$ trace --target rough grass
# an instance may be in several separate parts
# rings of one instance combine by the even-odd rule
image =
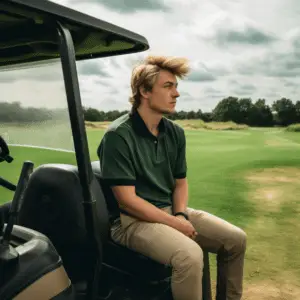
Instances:
[[[197,130],[201,129],[212,130],[242,130],[250,128],[247,125],[237,124],[234,122],[205,122],[202,120],[177,120],[174,122],[182,126],[183,128],[188,129],[193,129]]]
[[[287,128],[286,126],[286,131],[295,132],[300,132],[300,124],[293,124],[289,125]]]
[[[111,122],[93,122],[85,121],[85,124],[88,129],[106,129]]]
[[[250,128],[246,125],[243,125],[237,124],[233,122],[205,122],[202,120],[175,120],[174,122],[178,124],[184,128],[188,130],[238,130],[242,130]],[[110,123],[111,122],[90,122],[86,121],[85,123],[88,129],[106,129]]]

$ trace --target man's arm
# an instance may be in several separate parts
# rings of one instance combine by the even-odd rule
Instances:
[[[147,222],[164,224],[174,228],[176,228],[181,225],[179,219],[169,214],[158,208],[149,202],[143,199],[136,195],[135,188],[134,186],[115,186],[111,188],[119,204],[120,208],[126,211],[131,215],[139,219]]]
[[[150,203],[137,196],[135,192],[135,188],[131,186],[116,186],[112,188],[112,189],[115,196],[120,206],[129,213],[138,219],[148,222],[164,224],[173,228],[181,232],[185,235],[193,239],[196,237],[197,233],[195,229],[190,222],[184,221],[177,217],[171,215],[156,207]]]
[[[175,168],[174,173],[175,183],[175,187],[173,193],[173,213],[181,212],[185,212],[188,204],[188,189],[187,172],[186,149],[186,140],[185,135],[183,129],[181,132],[179,145]]]
[[[186,209],[188,204],[188,183],[187,178],[182,178],[184,179],[176,179],[176,185],[173,194],[173,212],[174,214],[178,212],[185,212]]]

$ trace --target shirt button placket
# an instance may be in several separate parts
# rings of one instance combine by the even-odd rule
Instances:
[[[159,157],[158,152],[158,140],[156,139],[154,140],[155,148],[155,152],[156,160],[158,160],[158,155]]]

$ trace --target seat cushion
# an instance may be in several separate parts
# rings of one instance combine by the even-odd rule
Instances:
[[[73,283],[73,285],[75,290],[77,294],[85,294],[87,293],[88,283],[87,281],[79,281],[75,283]]]
[[[172,271],[171,266],[162,264],[155,261],[137,252],[119,244],[117,244],[113,241],[109,240],[106,245],[104,252],[104,263],[105,263],[111,266],[129,274],[144,282],[157,282],[167,280],[171,277]]]

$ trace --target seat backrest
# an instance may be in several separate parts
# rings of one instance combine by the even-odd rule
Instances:
[[[27,186],[18,220],[18,224],[26,227],[31,228],[44,234],[50,239],[61,256],[66,270],[72,281],[75,282],[85,279],[91,267],[94,263],[95,258],[93,245],[87,234],[83,201],[82,190],[79,179],[77,167],[72,165],[58,164],[46,164],[35,169],[30,178]],[[109,234],[109,224],[108,213],[105,200],[100,185],[94,177],[90,189],[93,197],[96,201],[96,216],[97,221],[96,228],[103,244],[106,242]]]
[[[2,232],[2,230],[4,223],[7,223],[9,218],[9,212],[11,205],[11,201],[0,205],[0,232]]]
[[[93,162],[91,163],[93,172],[101,187],[105,199],[109,214],[110,220],[112,221],[120,215],[120,211],[119,208],[118,203],[110,187],[106,185],[103,179],[101,169],[101,164],[99,160],[95,161],[91,161]]]

